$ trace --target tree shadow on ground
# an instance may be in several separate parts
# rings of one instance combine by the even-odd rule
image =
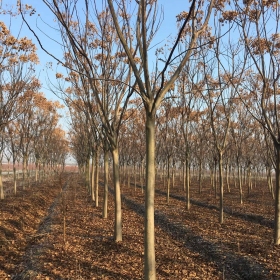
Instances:
[[[201,257],[207,262],[215,262],[218,269],[224,275],[224,279],[228,279],[232,280],[239,279],[249,280],[278,279],[278,275],[271,275],[268,269],[249,256],[244,256],[234,253],[235,252],[224,251],[220,244],[204,240],[201,236],[197,235],[189,228],[181,224],[175,223],[171,221],[163,214],[159,211],[155,211],[155,224],[175,239],[183,244],[189,249],[200,254]],[[122,195],[123,202],[125,202],[127,206],[140,215],[144,215],[145,210],[144,205],[138,204]]]

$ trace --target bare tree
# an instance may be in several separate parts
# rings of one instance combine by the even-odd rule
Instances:
[[[156,279],[155,260],[154,235],[154,203],[155,181],[155,124],[156,112],[165,96],[173,85],[186,63],[189,59],[197,42],[197,38],[204,32],[209,20],[212,9],[212,0],[209,4],[208,8],[205,8],[205,17],[198,19],[197,15],[198,11],[204,9],[202,2],[192,2],[188,13],[182,13],[181,18],[183,23],[169,54],[164,63],[162,70],[159,72],[159,61],[156,62],[155,73],[152,77],[150,70],[148,57],[152,39],[159,28],[159,23],[157,20],[157,2],[141,0],[133,4],[129,1],[124,1],[118,2],[118,12],[112,0],[108,0],[109,6],[118,35],[125,51],[129,62],[133,70],[138,88],[138,93],[141,97],[146,111],[146,178],[145,201],[145,262],[144,269],[145,279]],[[170,78],[166,76],[175,57],[177,55],[176,50],[184,34],[190,39],[182,54],[182,58],[180,62],[175,68]],[[125,38],[131,34],[131,30],[134,30],[135,38],[133,47]],[[139,50],[140,62],[139,68],[135,61],[135,50]],[[128,11],[132,11],[136,8],[136,16],[129,15]],[[126,22],[125,28],[121,28],[119,22]],[[137,5],[128,9],[127,5]]]
[[[246,72],[246,81],[243,86],[247,93],[252,94],[256,100],[255,106],[251,107],[247,104],[247,108],[253,117],[260,122],[263,127],[269,134],[274,144],[275,153],[274,155],[276,180],[275,211],[275,220],[274,241],[278,246],[280,243],[280,142],[279,101],[280,45],[279,27],[280,19],[280,7],[278,1],[245,1],[242,3],[235,1],[231,9],[224,13],[224,21],[235,21],[238,26],[241,39],[244,43],[246,50],[244,54],[244,60],[247,60],[247,64],[250,70]],[[246,105],[246,98],[243,103]]]

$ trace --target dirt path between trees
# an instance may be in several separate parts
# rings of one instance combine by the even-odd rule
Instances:
[[[22,263],[19,266],[20,272],[16,275],[15,275],[10,278],[14,280],[29,279],[37,279],[40,277],[43,270],[42,264],[40,261],[41,257],[51,245],[49,241],[49,236],[51,233],[51,228],[57,211],[59,211],[58,207],[61,202],[63,196],[66,191],[69,184],[70,177],[68,177],[62,188],[60,193],[56,196],[48,210],[45,217],[41,221],[37,231],[32,237],[28,245],[25,250],[25,254],[24,254]]]

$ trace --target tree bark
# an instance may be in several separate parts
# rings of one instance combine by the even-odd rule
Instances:
[[[107,218],[108,214],[108,184],[109,166],[109,153],[107,149],[105,149],[104,154],[104,186],[103,203],[103,211],[102,216],[103,218]]]
[[[199,164],[199,179],[198,177],[199,183],[199,194],[203,193],[202,192],[202,163],[200,159]]]
[[[14,187],[14,194],[18,193],[17,192],[17,175],[15,163],[13,163],[13,173]]]
[[[89,193],[91,193],[90,184],[90,158],[87,158],[85,166],[85,180],[86,188]]]
[[[280,144],[277,143],[275,146],[276,150],[276,166],[275,170],[276,174],[276,185],[275,204],[275,234],[274,232],[275,245],[280,245]]]
[[[26,179],[27,171],[27,155],[24,155],[23,158],[23,191],[25,188]]]
[[[96,155],[95,152],[92,158],[91,171],[91,200],[94,201],[95,201],[95,159]]]
[[[243,194],[242,185],[242,181],[241,168],[239,162],[237,164],[238,176],[239,188],[240,200],[240,204],[243,204]]]
[[[115,199],[115,228],[114,237],[116,242],[118,242],[122,241],[122,222],[121,203],[121,198],[120,181],[119,162],[119,154],[118,147],[116,147],[116,148],[112,150],[113,162],[114,185]]]
[[[145,221],[144,252],[144,270],[145,280],[156,280],[155,255],[155,244],[154,221],[154,207],[155,185],[155,118],[152,113],[146,112],[146,155],[147,159],[146,166],[146,180],[145,203]]]
[[[136,163],[134,163],[134,189],[136,193],[136,186],[137,188],[136,181],[136,173],[137,175],[136,168]]]
[[[223,154],[220,150],[219,155],[219,178],[220,194],[220,213],[219,220],[220,224],[222,224],[224,220],[223,213],[223,197],[224,193],[223,186],[223,169],[222,171],[223,165]]]
[[[96,167],[95,176],[95,207],[98,207],[99,205],[98,195],[99,187],[99,152],[98,147],[96,151],[95,164],[95,169]]]
[[[166,200],[168,205],[169,204],[170,188],[170,158],[171,157],[167,156],[167,195]]]
[[[185,166],[185,162],[183,165],[183,190],[186,191],[186,180],[185,169],[186,171]]]
[[[186,175],[185,178],[186,184],[185,182],[186,190],[186,209],[189,210],[190,208],[190,174],[189,161],[189,157],[187,153],[186,157],[186,161],[185,163],[186,173],[185,171]]]
[[[0,165],[0,199],[3,200],[4,198],[4,192],[2,178],[2,162]]]

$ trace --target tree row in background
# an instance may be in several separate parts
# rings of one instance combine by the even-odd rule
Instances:
[[[2,182],[2,161],[12,163],[14,184],[13,191],[16,195],[17,189],[17,179],[16,164],[22,162],[23,184],[23,188],[25,187],[28,172],[28,163],[33,163],[36,167],[36,181],[38,178],[38,169],[44,169],[47,165],[53,168],[59,165],[64,165],[66,157],[69,151],[65,133],[58,125],[59,117],[58,110],[62,108],[59,102],[55,102],[47,100],[43,93],[40,92],[41,84],[36,75],[35,67],[39,62],[36,52],[36,48],[32,41],[25,37],[20,38],[20,36],[14,37],[4,22],[0,22],[0,126],[0,198],[4,200],[4,186]]]

